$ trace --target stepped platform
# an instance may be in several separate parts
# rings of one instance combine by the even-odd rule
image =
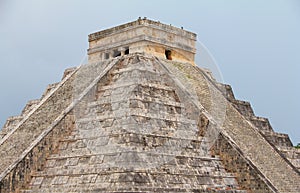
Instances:
[[[256,116],[249,102],[237,100],[230,86],[216,81],[208,70],[197,67],[193,61],[196,35],[190,32],[145,19],[140,20],[89,35],[89,60],[87,64],[66,70],[61,81],[48,86],[40,99],[29,101],[19,116],[9,118],[0,134],[0,193],[17,192],[27,193],[40,192],[119,192],[182,192],[267,193],[271,192],[296,193],[300,192],[299,151],[293,148],[288,136],[274,131],[268,119]],[[165,40],[166,34],[169,39]]]

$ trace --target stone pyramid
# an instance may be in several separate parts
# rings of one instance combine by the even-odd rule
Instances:
[[[21,115],[9,118],[0,133],[0,193],[13,192],[119,192],[242,192],[300,192],[300,151],[294,148],[287,135],[274,132],[267,119],[255,116],[249,103],[235,99],[231,87],[217,82],[207,70],[197,67],[194,62],[196,34],[151,20],[139,18],[139,20],[89,35],[88,63],[75,68],[67,69],[60,83],[49,85],[41,99],[30,101],[25,107]]]

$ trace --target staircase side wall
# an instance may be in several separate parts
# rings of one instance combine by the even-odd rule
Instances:
[[[62,135],[66,132],[64,128],[54,131],[49,132],[46,138],[40,139],[38,138],[50,128],[56,127],[59,122],[55,125],[54,122],[68,106],[72,102],[73,92],[72,87],[73,87],[72,83],[74,79],[74,75],[70,75],[63,80],[56,90],[51,94],[45,98],[41,105],[36,108],[24,121],[24,122],[15,129],[6,139],[2,139],[0,146],[0,155],[1,159],[0,166],[0,192],[15,192],[27,182],[31,179],[26,178],[29,173],[35,170],[39,170],[43,165],[45,158],[55,147],[56,142],[59,138]],[[37,144],[34,142],[40,140]],[[33,146],[34,143],[38,145]]]
[[[58,145],[59,140],[63,137],[67,135],[72,131],[74,124],[74,120],[73,115],[69,114],[64,119],[59,122],[57,126],[53,128],[49,134],[45,137],[33,148],[31,150],[2,180],[0,183],[0,192],[5,193],[20,192],[20,190],[26,188],[26,184],[27,186],[31,180],[32,176],[31,174],[36,171],[40,171],[44,168],[46,159],[53,152],[57,151]]]
[[[231,143],[229,141],[225,136],[221,134],[218,140],[213,148],[213,152],[218,155],[219,155],[222,161],[227,172],[235,173],[239,185],[240,185],[241,189],[247,190],[248,192],[263,193],[270,193],[275,191],[272,190],[273,188],[268,182],[267,180],[262,180],[263,176],[258,172],[259,170],[252,165],[249,161],[245,159],[242,152],[236,147]]]

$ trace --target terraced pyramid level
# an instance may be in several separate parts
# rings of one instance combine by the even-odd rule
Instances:
[[[60,83],[50,85],[40,100],[35,100],[28,103],[20,116],[9,118],[1,132],[0,145],[0,192],[133,192],[270,192],[300,192],[299,160],[300,152],[293,148],[287,135],[275,133],[267,119],[255,116],[249,103],[236,100],[230,87],[217,82],[205,71],[193,64],[193,43],[189,44],[192,47],[181,50],[180,40],[188,44],[193,34],[189,32],[145,19],[134,22],[90,35],[90,56],[88,64],[66,70]],[[112,36],[116,33],[128,33],[139,29],[147,30],[167,30],[162,33],[172,33],[180,36],[160,47],[157,43],[164,36],[139,39],[134,42],[129,38],[121,48],[128,47],[129,51],[124,50],[106,58],[101,46],[106,46],[101,39]],[[164,52],[165,48],[171,52],[173,57]],[[101,56],[97,61],[97,52]],[[92,41],[100,41],[94,45]],[[119,45],[123,40],[114,44]],[[186,53],[188,57],[181,56]],[[187,41],[181,40],[188,37]]]

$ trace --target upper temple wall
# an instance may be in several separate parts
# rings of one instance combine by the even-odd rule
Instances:
[[[196,51],[195,45],[196,43],[196,34],[188,31],[158,22],[146,19],[139,19],[138,20],[112,28],[94,33],[89,35],[89,50],[88,48],[89,61],[99,61],[131,53],[145,53],[157,56],[157,57],[170,59],[180,61],[185,61],[194,62],[194,58]]]

